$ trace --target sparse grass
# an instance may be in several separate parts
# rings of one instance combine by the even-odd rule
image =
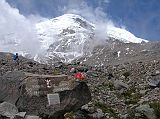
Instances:
[[[160,119],[160,101],[157,101],[150,103],[150,107],[153,108],[157,118],[155,119]]]
[[[106,104],[100,103],[101,102],[96,102],[95,105],[96,107],[101,109],[103,112],[104,113],[108,113],[113,117],[115,118],[113,119],[121,119],[119,117],[111,107]]]
[[[138,102],[142,95],[138,92],[135,91],[135,89],[130,89],[126,91],[127,92],[122,93],[122,97],[123,95],[126,100],[126,102],[124,103],[129,104],[136,104]]]
[[[132,111],[134,110],[130,111],[132,110],[128,111],[128,117],[125,119],[148,119],[145,115],[141,114],[139,114],[141,115],[136,117],[135,114],[136,113]]]
[[[59,75],[60,73],[61,72],[57,69],[54,69],[53,71],[53,75]]]
[[[133,111],[129,110],[128,113],[128,115],[126,119],[136,119],[135,114]]]
[[[104,84],[103,83],[103,88],[109,88],[112,92],[114,90],[114,86],[113,83],[109,82]]]
[[[110,88],[110,90],[114,90],[114,86],[113,83],[109,82],[108,84],[108,88]]]

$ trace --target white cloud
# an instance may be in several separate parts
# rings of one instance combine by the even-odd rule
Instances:
[[[100,6],[99,6],[95,8],[92,7],[94,6],[89,6],[86,1],[82,0],[84,1],[80,1],[82,2],[77,4],[72,4],[72,2],[69,2],[69,3],[68,7],[67,5],[62,9],[58,9],[63,11],[60,11],[64,14],[67,13],[71,13],[80,15],[87,19],[89,21],[95,24],[95,39],[105,40],[107,37],[107,29],[110,29],[110,27],[114,27],[115,26],[111,19],[109,19],[106,12],[104,12],[102,7]],[[109,3],[109,0],[101,0],[98,2],[102,2]]]
[[[19,13],[18,9],[14,8],[13,8],[4,0],[0,0],[0,49],[1,51],[10,52],[27,51],[28,53],[32,53],[32,55],[34,55],[38,52],[40,47],[39,42],[37,38],[35,29],[34,25],[37,20],[41,19],[39,16],[39,18],[35,16],[31,16],[28,18],[27,18]]]
[[[28,17],[23,16],[25,15],[20,14],[18,9],[12,7],[4,0],[0,0],[0,13],[1,11],[0,18],[0,51],[14,52],[25,51],[26,51],[34,56],[36,54],[40,51],[40,43],[37,37],[35,26],[35,22],[36,23],[45,18],[43,18],[39,16],[31,15]],[[112,21],[107,18],[106,13],[104,13],[102,8],[98,7],[95,9],[87,4],[84,0],[80,2],[71,2],[74,0],[69,0],[68,5],[64,6],[63,10],[60,8],[59,10],[64,13],[71,13],[78,14],[84,17],[88,20],[94,23],[96,27],[95,32],[95,38],[98,39],[104,39],[106,35],[106,30],[109,26],[113,26],[113,25]]]

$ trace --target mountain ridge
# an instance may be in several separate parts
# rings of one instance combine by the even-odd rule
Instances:
[[[108,39],[117,40],[118,40],[124,43],[136,43],[147,42],[149,41],[139,38],[135,37],[133,34],[126,30],[112,26],[108,28],[106,27],[107,31],[103,31],[105,35],[104,36],[103,40],[99,40],[96,36],[96,29],[97,31],[96,25],[90,22],[84,18],[78,15],[72,14],[64,14],[64,15],[45,21],[36,24],[37,34],[42,46],[41,48],[47,50],[47,52],[45,55],[46,58],[52,59],[54,58],[60,60],[64,62],[70,62],[83,56],[87,55],[91,56],[92,54],[91,53],[95,46],[102,44],[104,44]]]

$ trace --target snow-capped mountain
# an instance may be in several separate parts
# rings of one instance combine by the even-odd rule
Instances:
[[[41,48],[45,50],[46,51],[45,56],[41,56],[45,59],[47,58],[60,60],[65,62],[69,62],[77,58],[79,58],[85,55],[92,55],[91,53],[94,47],[94,46],[99,45],[100,41],[99,42],[97,38],[95,38],[96,34],[95,29],[96,31],[96,25],[88,21],[82,17],[78,15],[72,14],[64,14],[62,16],[47,20],[36,24],[37,34],[39,39],[41,43]],[[126,30],[112,26],[112,27],[107,28],[107,30],[103,32],[107,36],[103,39],[109,39],[118,40],[125,43],[131,43],[129,42],[136,43],[141,43],[142,41],[147,42],[147,40],[135,37],[133,34]],[[36,61],[38,57],[36,57]]]
[[[93,37],[94,25],[88,22],[88,21],[81,17],[77,15],[69,14],[65,14],[65,15],[52,19],[36,24],[37,33],[41,43],[41,48],[47,50],[47,52],[45,55],[45,57],[49,57],[50,59],[55,58],[60,59],[65,62],[69,62],[74,59],[83,55],[88,55],[93,47],[92,44],[94,40]]]
[[[27,31],[27,35],[24,35],[22,31],[16,32],[12,31],[11,34],[9,31],[7,34],[1,33],[0,35],[2,38],[0,41],[0,45],[2,49],[2,51],[14,52],[18,52],[20,54],[29,58],[33,58],[37,61],[45,63],[48,63],[48,61],[56,62],[57,61],[70,62],[74,60],[83,56],[87,56],[88,57],[92,56],[92,52],[95,46],[101,45],[105,45],[109,40],[114,41],[118,40],[119,41],[123,43],[141,43],[142,41],[147,42],[149,41],[139,38],[138,38],[128,31],[127,30],[115,27],[113,25],[108,27],[108,26],[104,24],[105,29],[102,28],[96,24],[92,23],[84,18],[78,15],[72,14],[64,14],[64,15],[51,19],[46,19],[35,24],[35,27],[31,29],[22,29],[26,31]],[[101,30],[97,32],[97,28],[98,30],[100,29]]]

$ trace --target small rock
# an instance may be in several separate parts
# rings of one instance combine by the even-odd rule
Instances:
[[[98,119],[102,118],[103,116],[104,118],[104,114],[101,109],[97,109],[97,113],[99,113],[97,115]]]
[[[153,78],[149,80],[148,85],[152,87],[160,87],[160,76],[154,76]]]
[[[34,116],[26,115],[25,119],[40,119],[39,116]]]
[[[71,68],[70,72],[72,73],[76,73],[76,69],[75,68]]]
[[[140,117],[142,115],[138,113],[135,113],[136,118],[137,117]]]
[[[156,70],[155,74],[160,74],[160,71],[158,70]]]
[[[148,90],[140,90],[140,94],[145,94],[147,91]]]
[[[94,114],[89,114],[90,117],[94,119],[102,119],[104,116],[104,114],[101,109],[97,109],[97,112],[93,113]]]
[[[141,105],[136,108],[136,111],[143,114],[149,119],[156,119],[156,114],[155,116],[154,109],[153,108],[149,108],[151,107],[147,104],[143,105]]]
[[[124,89],[128,89],[129,88],[128,84],[125,83],[121,80],[116,80],[115,79],[114,84],[115,89],[119,90]]]
[[[26,114],[26,112],[20,112],[16,114],[15,119],[24,119],[24,118]]]
[[[89,107],[88,111],[90,112],[88,113],[94,113],[95,112],[95,108],[93,107]]]
[[[84,66],[78,66],[77,69],[79,72],[87,72],[88,70],[88,68]]]
[[[88,108],[88,104],[84,105],[80,108],[83,110],[87,110],[88,112],[89,106]]]
[[[96,77],[98,77],[98,74],[96,72],[92,71],[88,71],[85,73],[89,76]]]

